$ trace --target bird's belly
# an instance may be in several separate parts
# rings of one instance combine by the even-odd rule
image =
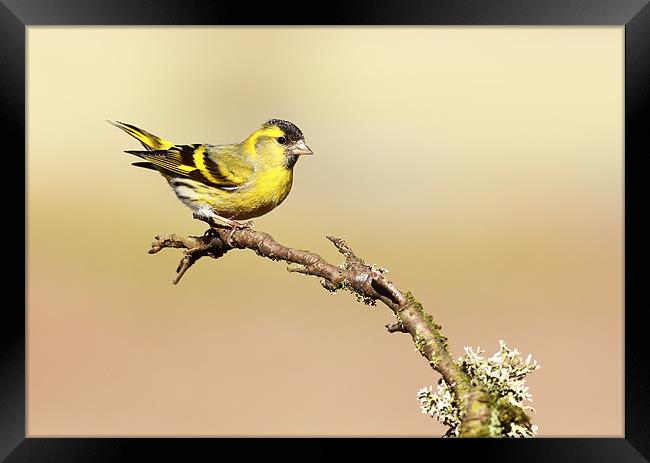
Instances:
[[[213,188],[203,184],[194,184],[191,195],[180,186],[174,189],[177,195],[184,203],[193,208],[207,205],[214,209],[217,214],[223,217],[238,220],[244,220],[264,215],[276,207],[285,200],[292,186],[292,172],[286,169],[281,169],[285,172],[271,172],[261,175],[252,182],[239,188],[230,190]]]

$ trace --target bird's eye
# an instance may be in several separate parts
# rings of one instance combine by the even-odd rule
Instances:
[[[283,145],[286,143],[287,139],[284,137],[278,137],[277,140],[277,142]]]

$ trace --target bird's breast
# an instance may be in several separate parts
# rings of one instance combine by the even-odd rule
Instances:
[[[237,220],[244,220],[264,215],[282,203],[290,191],[292,184],[292,171],[285,168],[267,170],[254,176],[250,183],[232,191],[222,191],[211,205],[220,215]]]
[[[251,186],[251,191],[258,200],[261,206],[270,206],[273,208],[280,204],[287,197],[292,185],[292,171],[282,167],[278,168],[270,169],[260,174]]]

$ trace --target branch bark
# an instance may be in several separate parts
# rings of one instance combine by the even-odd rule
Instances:
[[[397,320],[395,324],[385,325],[389,333],[401,332],[410,334],[418,351],[427,359],[431,368],[440,373],[447,383],[451,385],[461,412],[460,437],[487,437],[492,435],[490,428],[502,413],[502,405],[485,391],[475,386],[465,372],[455,363],[450,351],[446,337],[442,335],[441,328],[410,293],[401,291],[384,275],[385,271],[377,266],[367,264],[357,256],[344,240],[331,236],[326,236],[346,259],[342,265],[331,264],[319,255],[309,251],[290,248],[279,243],[270,234],[250,229],[232,231],[220,228],[208,230],[204,236],[190,236],[166,235],[156,236],[149,253],[156,253],[165,248],[178,248],[185,249],[183,257],[178,265],[173,283],[177,284],[189,268],[202,257],[219,258],[229,251],[235,249],[250,249],[256,252],[259,256],[289,263],[287,271],[318,277],[322,286],[329,291],[346,290],[356,295],[358,300],[374,306],[378,300],[392,311]],[[522,416],[517,416],[520,423],[530,426],[529,422],[522,422]]]

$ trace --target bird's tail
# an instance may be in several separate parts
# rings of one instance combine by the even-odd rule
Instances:
[[[163,139],[135,126],[117,121],[115,122],[107,121],[137,139],[147,150],[165,150],[173,146],[173,143],[167,140]]]

